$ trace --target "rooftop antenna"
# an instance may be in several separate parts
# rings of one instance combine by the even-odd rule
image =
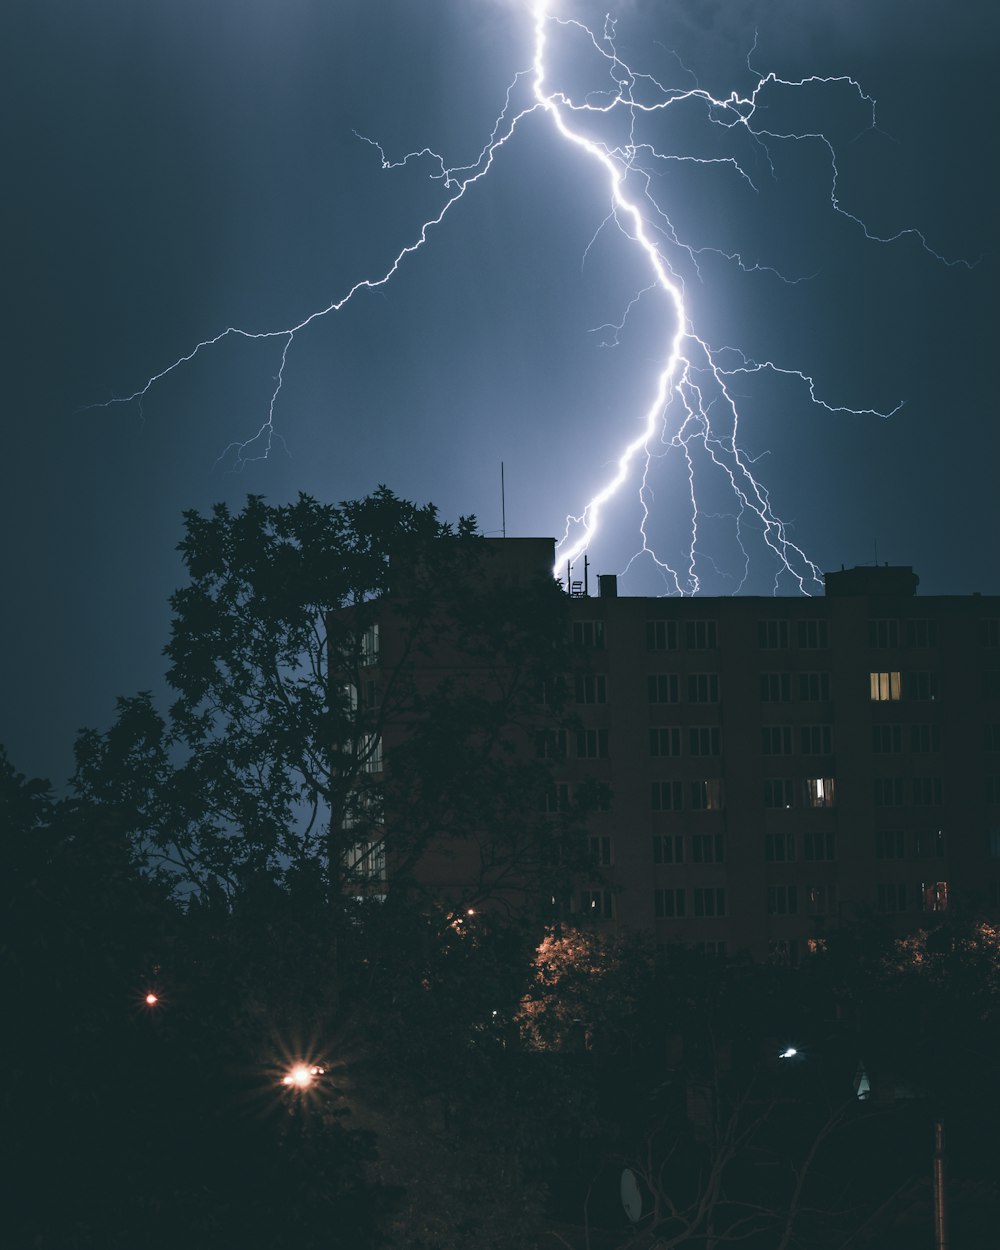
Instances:
[[[500,467],[501,487],[502,523],[502,538],[506,538],[505,500],[504,466],[504,463],[501,459]]]

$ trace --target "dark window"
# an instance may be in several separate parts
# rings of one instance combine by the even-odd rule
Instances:
[[[689,731],[689,746],[690,754],[696,756],[719,756],[721,752],[721,730],[717,727],[691,727]]]
[[[544,808],[548,813],[563,812],[569,810],[569,787],[565,782],[547,787],[545,794]]]
[[[937,646],[937,621],[925,619],[912,619],[905,622],[905,643],[908,648],[931,648]]]
[[[767,910],[769,915],[792,915],[797,914],[798,908],[797,887],[793,885],[772,885],[767,887]]]
[[[823,619],[808,619],[797,621],[797,639],[799,647],[805,649],[819,649],[829,647],[828,622]]]
[[[541,758],[558,759],[565,759],[567,752],[567,736],[565,730],[543,730],[536,737],[536,755]]]
[[[580,910],[583,915],[596,919],[611,919],[614,914],[614,897],[611,891],[606,889],[590,889],[580,891]]]
[[[577,755],[581,758],[605,758],[609,755],[608,740],[608,730],[605,728],[580,730],[577,734]]]
[[[869,621],[869,647],[878,649],[899,648],[899,622],[894,619],[874,619]]]
[[[800,736],[801,751],[805,754],[820,755],[828,755],[832,753],[832,727],[828,725],[807,725],[801,727]]]
[[[682,789],[680,781],[659,781],[651,783],[651,806],[653,811],[681,810],[682,805]]]
[[[916,858],[943,858],[945,854],[945,836],[943,830],[937,829],[914,831],[912,837],[913,853]]]
[[[657,919],[670,919],[683,918],[685,914],[685,890],[681,887],[671,889],[654,889],[654,911]]]
[[[792,731],[791,726],[783,725],[761,727],[761,750],[764,755],[784,755],[792,753]]]
[[[611,866],[613,862],[611,837],[607,835],[591,835],[589,839],[589,849],[591,862],[596,866],[601,867]]]
[[[758,622],[758,646],[762,649],[786,649],[789,644],[788,621],[783,619],[775,620],[762,620]]]
[[[830,675],[826,672],[804,672],[799,674],[799,700],[805,702],[829,701],[830,697]]]
[[[879,724],[872,726],[872,750],[876,753],[899,753],[902,749],[902,727],[898,724]]]
[[[688,701],[696,703],[717,703],[719,699],[719,680],[717,674],[711,673],[694,673],[688,675]]]
[[[794,782],[789,779],[766,779],[764,783],[764,806],[770,808],[791,808],[794,804]]]
[[[675,621],[660,620],[646,621],[646,642],[648,650],[672,650],[677,648],[677,626]]]
[[[690,620],[685,623],[685,644],[688,649],[696,649],[701,650],[717,648],[717,624],[715,620]]]
[[[795,858],[795,844],[794,835],[790,833],[781,833],[777,834],[766,834],[764,840],[766,861],[780,863],[793,862]]]
[[[652,703],[677,703],[679,699],[678,690],[678,676],[674,674],[655,674],[647,677],[648,701]]]
[[[691,836],[691,858],[693,863],[724,863],[724,840],[722,835],[697,834]]]
[[[903,779],[897,777],[883,778],[873,779],[873,801],[875,806],[885,807],[903,805]]]
[[[586,704],[603,704],[607,702],[607,686],[606,677],[602,674],[578,674],[575,679],[575,699],[577,703]]]
[[[833,883],[806,885],[805,896],[809,915],[820,916],[834,915],[837,913],[838,899],[837,885]]]
[[[886,860],[903,859],[905,851],[905,843],[903,831],[877,831],[875,837],[875,851],[877,859]]]
[[[722,917],[726,915],[726,892],[724,888],[694,888],[693,893],[694,905],[693,909],[695,917]]]
[[[913,805],[918,806],[938,806],[942,804],[942,779],[938,777],[915,777],[913,781]]]
[[[906,891],[904,883],[884,883],[877,885],[876,890],[877,907],[879,912],[887,914],[894,914],[906,911]]]
[[[723,809],[723,785],[721,780],[716,779],[694,781],[690,783],[691,806],[693,810],[710,811],[718,811]]]
[[[787,702],[791,700],[791,673],[761,673],[760,678],[760,697],[762,702]]]
[[[932,701],[938,698],[938,673],[928,671],[906,672],[903,682],[903,694],[906,699],[914,701]]]
[[[675,726],[669,727],[660,726],[649,728],[649,746],[650,754],[654,756],[679,756],[681,751],[680,728]]]
[[[603,650],[605,643],[604,621],[574,621],[572,627],[573,641],[576,646],[592,649]]]
[[[802,835],[802,857],[804,861],[815,862],[835,861],[835,836],[833,832],[807,832]]]
[[[657,865],[671,865],[683,863],[683,839],[681,835],[656,835],[653,839],[653,862]]]

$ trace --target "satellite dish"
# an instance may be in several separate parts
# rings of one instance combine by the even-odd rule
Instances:
[[[626,1168],[622,1171],[620,1186],[621,1201],[626,1215],[630,1222],[637,1223],[643,1216],[643,1199],[639,1181],[635,1173],[630,1168]]]

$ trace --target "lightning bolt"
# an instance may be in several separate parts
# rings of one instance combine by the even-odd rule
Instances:
[[[319,320],[343,311],[355,298],[389,284],[408,258],[423,248],[459,202],[490,173],[499,154],[531,116],[548,119],[561,141],[577,152],[607,190],[608,209],[601,227],[617,230],[641,259],[649,277],[618,321],[598,328],[613,331],[606,342],[614,347],[639,299],[660,298],[665,313],[659,364],[647,386],[648,398],[605,481],[578,513],[567,516],[559,546],[555,575],[586,553],[600,528],[607,504],[634,480],[640,509],[639,544],[625,571],[638,559],[650,560],[670,593],[691,594],[701,589],[699,568],[713,560],[701,541],[701,521],[716,518],[699,507],[696,485],[704,470],[713,474],[730,490],[733,511],[727,514],[743,557],[742,588],[750,571],[750,555],[743,539],[749,530],[757,531],[775,559],[775,591],[782,575],[789,575],[803,594],[822,584],[819,568],[794,541],[754,471],[755,458],[739,446],[740,414],[732,380],[767,374],[800,385],[808,403],[828,412],[887,418],[900,409],[850,408],[823,396],[813,376],[784,362],[753,359],[734,346],[712,344],[698,332],[682,269],[701,280],[700,258],[710,253],[748,272],[768,272],[785,283],[803,280],[717,248],[697,247],[682,238],[654,194],[654,178],[669,162],[721,167],[756,191],[752,176],[736,157],[662,151],[639,132],[669,111],[698,110],[710,126],[742,136],[775,179],[774,151],[788,144],[812,144],[827,166],[829,207],[869,242],[887,245],[910,238],[939,263],[969,265],[936,252],[922,233],[910,226],[882,236],[841,204],[836,147],[822,130],[771,129],[762,121],[769,92],[832,89],[852,94],[870,113],[872,129],[876,126],[875,101],[850,76],[787,78],[754,70],[747,56],[752,88],[717,98],[697,84],[669,87],[648,73],[635,71],[618,55],[615,20],[607,16],[600,34],[575,18],[558,14],[556,0],[534,0],[532,10],[534,48],[531,66],[516,73],[489,136],[474,161],[450,166],[441,154],[426,146],[392,161],[377,140],[356,136],[376,151],[385,172],[424,162],[444,191],[443,202],[380,272],[357,281],[339,296],[288,327],[251,330],[233,325],[198,343],[131,393],[91,407],[141,403],[158,382],[225,340],[275,341],[281,351],[266,414],[254,434],[225,448],[219,458],[235,469],[269,456],[277,441],[276,412],[294,340]],[[652,470],[668,454],[682,458],[689,531],[682,564],[676,568],[659,553],[651,534]],[[550,40],[579,41],[605,72],[604,86],[581,99],[550,85]],[[612,123],[619,124],[615,139],[607,137]]]

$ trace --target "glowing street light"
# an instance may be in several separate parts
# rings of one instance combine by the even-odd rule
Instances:
[[[153,1007],[158,1004],[159,1000],[158,996],[154,992],[148,992],[145,996],[144,1000],[147,1006]]]
[[[282,1084],[287,1087],[302,1090],[309,1088],[313,1083],[317,1076],[323,1075],[326,1069],[317,1065],[297,1064],[292,1067],[282,1079]]]
[[[790,1058],[795,1057],[798,1053],[796,1048],[789,1046],[784,1051],[779,1054],[779,1058]]]

